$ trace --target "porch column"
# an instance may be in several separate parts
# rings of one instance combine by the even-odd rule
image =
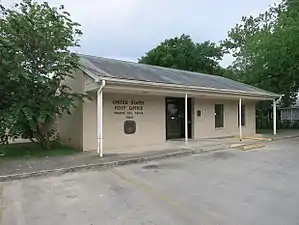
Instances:
[[[239,102],[239,108],[238,112],[239,116],[239,138],[241,142],[243,138],[242,135],[242,100],[240,97]]]
[[[97,152],[101,158],[102,156],[103,158],[103,89],[105,86],[105,80],[102,80],[102,83],[100,87],[97,92]]]
[[[185,94],[185,142],[188,142],[188,96],[189,95]]]
[[[276,113],[277,111],[276,106],[276,102],[274,98],[273,103],[273,135],[276,135],[277,133],[277,126],[276,128],[277,124],[277,121],[276,116],[277,118]]]

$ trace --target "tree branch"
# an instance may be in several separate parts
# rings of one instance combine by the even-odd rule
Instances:
[[[30,141],[34,143],[39,144],[39,143],[32,138],[29,138]]]

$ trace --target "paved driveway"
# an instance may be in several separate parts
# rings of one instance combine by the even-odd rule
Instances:
[[[104,171],[91,171],[62,175],[64,176],[22,180],[0,184],[0,225],[85,225],[126,224],[130,225],[137,224],[227,224],[231,225],[238,224],[246,225],[251,224],[273,225],[280,224],[292,225],[299,224],[299,147],[299,139],[274,142],[267,148],[242,152],[235,150],[201,154],[187,157],[175,158],[142,164],[120,167]]]

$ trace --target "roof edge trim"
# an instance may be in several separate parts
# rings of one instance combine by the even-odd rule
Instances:
[[[98,76],[93,73],[92,73],[88,70],[81,66],[80,65],[80,70],[84,72],[85,74],[86,72],[86,76],[87,75],[93,79],[94,79],[95,83],[96,82],[99,80],[99,76]]]
[[[269,95],[266,95],[243,91],[237,91],[221,89],[202,87],[192,86],[180,85],[172,84],[160,83],[145,81],[134,80],[109,77],[103,76],[99,76],[92,73],[84,68],[81,67],[79,68],[89,76],[95,80],[95,82],[99,82],[101,80],[106,80],[106,81],[118,84],[128,84],[145,86],[162,87],[178,89],[183,89],[187,91],[189,90],[206,91],[213,93],[220,93],[237,94],[247,96],[253,96],[266,98],[273,99],[280,97],[281,95],[273,93],[273,94],[269,93]]]
[[[145,86],[164,87],[178,89],[183,89],[187,91],[189,90],[206,91],[213,93],[221,93],[238,94],[248,96],[256,96],[269,98],[273,99],[282,96],[277,94],[272,94],[266,95],[243,91],[236,91],[221,89],[203,87],[191,86],[180,85],[170,84],[152,82],[148,82],[135,80],[123,79],[107,77],[102,77],[99,79],[103,79],[109,82],[117,83],[122,84],[136,84]]]

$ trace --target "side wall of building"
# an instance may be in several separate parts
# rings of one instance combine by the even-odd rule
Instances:
[[[82,108],[83,102],[78,102],[76,108],[71,109],[72,115],[65,114],[61,117],[57,119],[57,131],[61,142],[65,144],[73,147],[79,150],[83,150],[83,112]],[[82,71],[78,70],[73,76],[75,78],[68,78],[65,82],[72,90],[74,92],[84,93],[85,89],[85,77]]]
[[[224,136],[239,135],[238,116],[238,100],[233,101],[231,100],[212,100],[194,99],[194,116],[194,139],[198,138],[219,137]],[[254,135],[256,132],[256,123],[255,102],[247,101],[243,103],[245,106],[245,126],[243,126],[243,135]],[[224,126],[221,128],[215,128],[215,104],[223,104],[224,122]],[[197,116],[197,110],[201,111],[201,116]]]
[[[86,151],[91,151],[91,150],[95,151],[97,148],[97,97],[96,92],[90,92],[89,95],[90,99],[85,101],[83,104],[83,150]]]

